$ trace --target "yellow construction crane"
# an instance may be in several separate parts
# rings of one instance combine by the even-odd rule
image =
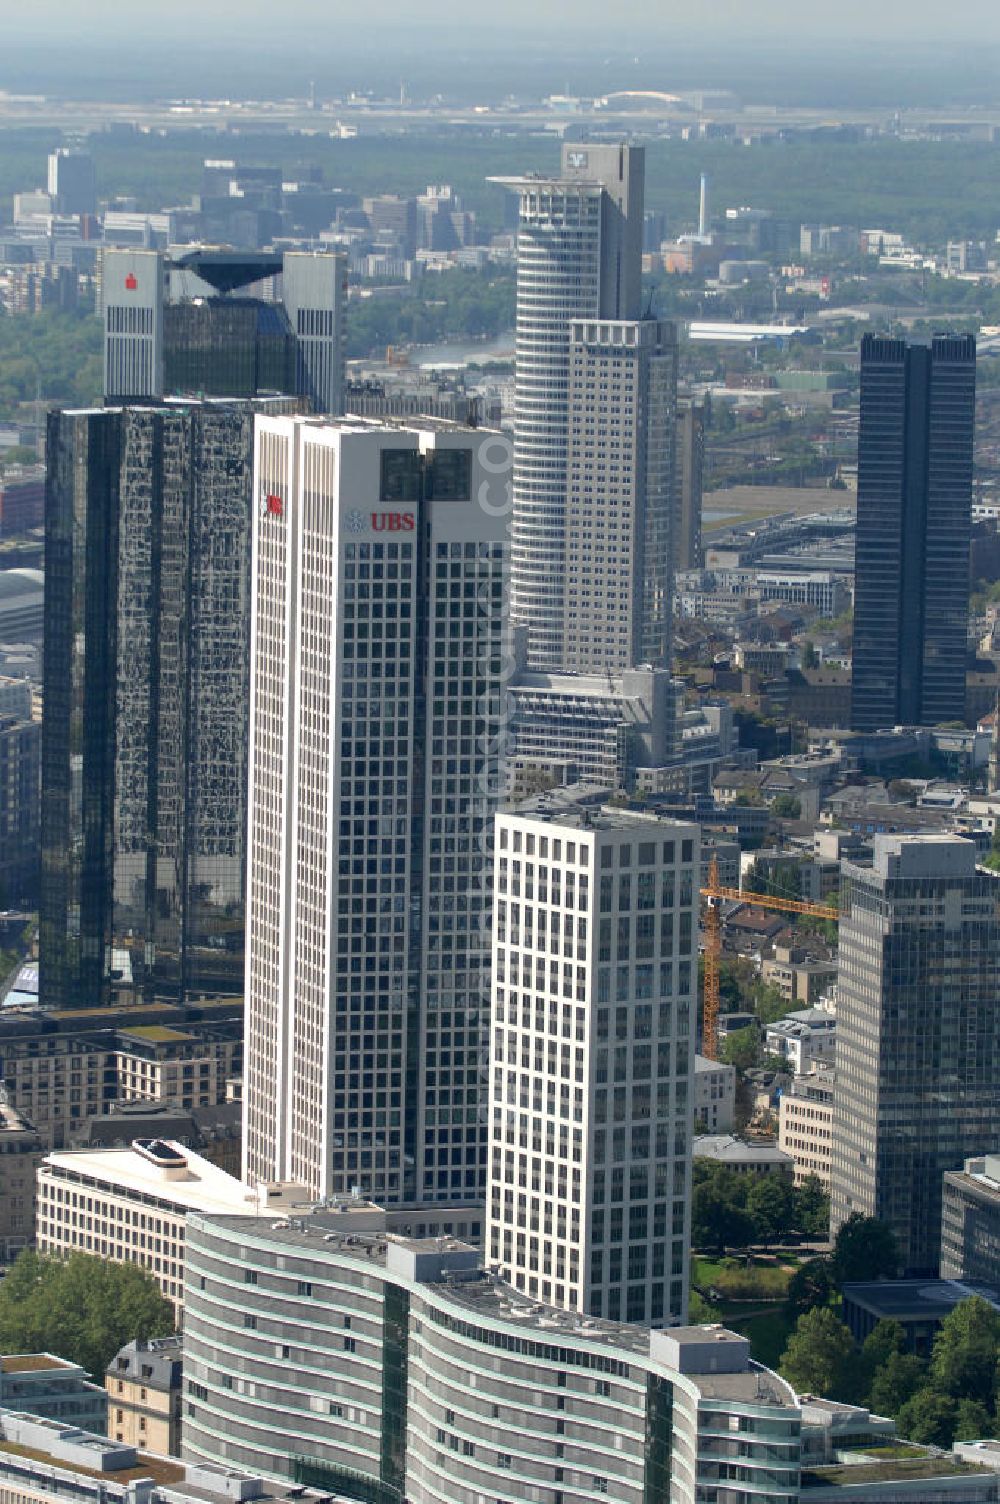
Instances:
[[[722,948],[721,901],[728,900],[783,912],[806,915],[834,921],[839,920],[840,912],[835,905],[825,905],[789,899],[724,886],[720,883],[717,855],[710,858],[708,882],[700,891],[706,905],[703,924],[704,940],[703,1021],[702,1053],[709,1059],[718,1060],[718,1020],[720,1008],[720,967]]]

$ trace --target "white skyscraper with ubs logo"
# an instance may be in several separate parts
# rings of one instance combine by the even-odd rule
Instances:
[[[485,1178],[492,843],[506,711],[510,449],[501,435],[434,420],[392,423],[291,418],[261,421],[256,433],[251,670],[244,1171],[251,1183],[293,1179],[321,1197],[360,1189],[386,1203],[481,1199]]]

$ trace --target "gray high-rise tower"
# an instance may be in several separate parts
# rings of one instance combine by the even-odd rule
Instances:
[[[974,336],[936,335],[928,346],[870,334],[862,341],[851,725],[860,731],[904,725],[932,725],[949,720],[964,721],[976,360]]]
[[[636,321],[640,316],[644,162],[643,148],[564,145],[560,177],[526,177],[497,180],[519,193],[514,482],[512,545],[512,601],[515,621],[527,627],[529,667],[549,672],[566,667],[564,638],[571,348],[571,321]]]
[[[832,1215],[834,1230],[853,1212],[882,1219],[895,1230],[905,1270],[916,1274],[937,1272],[941,1222],[942,1174],[1000,1142],[1000,1049],[998,879],[977,871],[974,844],[952,836],[875,836],[873,867],[844,864],[850,903],[840,925],[836,1081],[832,1145]]]

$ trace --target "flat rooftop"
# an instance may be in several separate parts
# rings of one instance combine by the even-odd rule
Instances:
[[[609,790],[599,784],[579,782],[528,796],[502,813],[517,818],[540,821],[583,830],[620,830],[635,831],[638,826],[651,824],[659,828],[676,828],[690,834],[696,827],[692,824],[652,810],[619,808],[603,802],[610,797]]]
[[[852,1462],[803,1468],[800,1487],[805,1495],[812,1489],[895,1483],[902,1485],[915,1481],[971,1475],[980,1475],[992,1471],[988,1467],[975,1465],[947,1456],[927,1456],[916,1458],[883,1458],[870,1462]],[[882,1492],[877,1496],[888,1501],[893,1497],[887,1492]],[[955,1492],[956,1501],[961,1497]]]
[[[124,1028],[122,1032],[123,1038],[133,1038],[150,1042],[186,1042],[196,1039],[196,1035],[189,1031],[179,1030],[169,1025],[140,1025]]]
[[[107,1470],[94,1469],[69,1461],[52,1453],[24,1446],[0,1437],[0,1470],[4,1455],[29,1459],[66,1472],[76,1473],[99,1480],[123,1484],[149,1478],[158,1484],[168,1486],[184,1482],[185,1469],[182,1464],[141,1453],[136,1466]]]
[[[852,1303],[880,1316],[900,1319],[927,1320],[942,1319],[960,1302],[974,1296],[983,1297],[1000,1313],[1000,1292],[986,1285],[953,1280],[929,1280],[912,1279],[847,1283],[842,1288],[842,1295]]]
[[[185,1161],[187,1174],[170,1179],[177,1161],[172,1157],[169,1163],[162,1155],[152,1159],[134,1148],[57,1151],[49,1154],[42,1163],[41,1173],[53,1180],[81,1177],[106,1187],[112,1192],[152,1195],[181,1209],[233,1215],[254,1216],[259,1214],[259,1200],[240,1181],[192,1151],[168,1139],[162,1142]]]
[[[7,1374],[34,1372],[46,1370],[76,1370],[78,1365],[50,1354],[37,1354],[9,1355],[0,1356],[0,1372]]]

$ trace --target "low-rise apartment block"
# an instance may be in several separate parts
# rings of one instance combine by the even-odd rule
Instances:
[[[180,1334],[151,1340],[134,1340],[121,1349],[106,1369],[105,1386],[108,1398],[108,1432],[115,1440],[163,1455],[178,1456],[180,1452],[182,1392],[182,1352]]]
[[[739,1173],[757,1176],[769,1174],[783,1174],[791,1177],[794,1168],[792,1157],[771,1143],[747,1141],[729,1134],[697,1135],[693,1142],[693,1157],[697,1160],[706,1160]]]
[[[835,1058],[836,1040],[836,1016],[831,1012],[819,1006],[794,1011],[765,1029],[765,1049],[770,1053],[783,1058],[793,1074],[805,1074],[815,1063],[832,1064]]]
[[[34,1231],[35,1175],[44,1153],[41,1137],[33,1126],[21,1113],[0,1101],[0,1264],[12,1261],[32,1240]]]
[[[734,1067],[696,1054],[694,1068],[694,1121],[699,1132],[715,1133],[728,1133],[732,1131],[735,1120],[736,1071]]]
[[[807,1008],[814,1007],[826,991],[837,982],[837,966],[835,961],[811,959],[802,948],[778,944],[774,956],[763,960],[761,964],[761,975],[764,982],[777,987],[790,1005],[800,1004]]]
[[[833,1070],[821,1070],[796,1077],[780,1097],[778,1146],[794,1159],[794,1183],[799,1186],[811,1175],[815,1175],[828,1191],[830,1186],[830,1175],[834,1078]]]
[[[188,1006],[165,1004],[120,1008],[11,1013],[0,1018],[0,1082],[8,1102],[34,1124],[46,1149],[63,1149],[80,1143],[88,1118],[104,1115],[110,1104],[119,1100],[173,1100],[193,1108],[226,1102],[226,1075],[237,1075],[242,1067],[242,999],[225,998]]]

